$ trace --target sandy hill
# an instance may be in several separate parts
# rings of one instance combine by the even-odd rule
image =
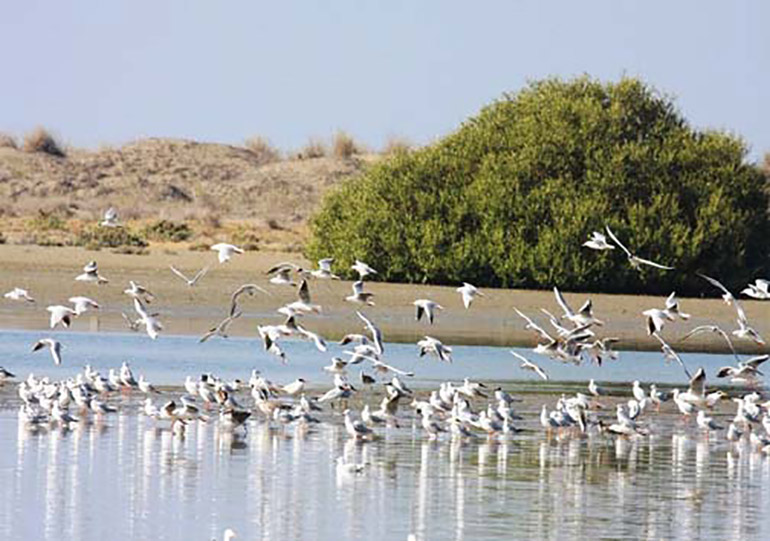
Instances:
[[[258,154],[246,149],[228,145],[169,139],[146,139],[118,148],[107,148],[94,151],[70,150],[65,158],[0,147],[0,215],[10,217],[33,215],[40,210],[60,213],[68,218],[95,220],[110,206],[117,206],[123,219],[138,219],[160,217],[174,219],[204,219],[211,216],[228,219],[273,221],[283,227],[303,225],[326,190],[343,179],[360,171],[374,156],[356,156],[346,159],[329,157],[283,160],[264,164]]]

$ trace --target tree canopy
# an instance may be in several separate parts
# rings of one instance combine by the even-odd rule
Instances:
[[[768,216],[767,178],[758,166],[747,161],[746,143],[731,134],[693,129],[675,108],[673,101],[639,80],[629,78],[607,84],[585,77],[567,81],[550,79],[534,82],[515,94],[507,94],[462,124],[458,130],[434,144],[415,151],[396,153],[331,191],[312,220],[306,255],[311,258],[334,257],[342,270],[358,258],[378,269],[383,280],[443,284],[468,281],[480,286],[542,288],[557,286],[564,289],[616,292],[693,294],[705,290],[695,271],[717,276],[736,287],[770,271],[770,220]],[[592,231],[603,231],[608,224],[623,243],[638,255],[676,267],[674,272],[645,268],[640,272],[632,269],[619,249],[599,253],[580,246]]]

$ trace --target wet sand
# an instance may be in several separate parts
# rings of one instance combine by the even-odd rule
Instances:
[[[73,330],[126,331],[121,312],[134,315],[128,297],[122,293],[130,279],[149,287],[158,297],[152,306],[164,323],[164,332],[172,334],[201,334],[226,314],[231,293],[240,285],[249,282],[264,286],[271,294],[246,298],[242,305],[245,315],[231,326],[233,336],[254,336],[257,323],[279,322],[282,317],[273,310],[296,297],[293,288],[270,285],[264,271],[277,262],[290,261],[308,265],[298,254],[262,251],[236,256],[229,264],[219,265],[214,252],[193,252],[174,246],[154,246],[149,255],[123,255],[79,248],[0,245],[0,289],[4,292],[16,286],[27,288],[37,300],[37,304],[23,304],[0,299],[0,327],[45,330],[48,324],[47,305],[66,304],[67,298],[74,295],[86,295],[101,303],[102,309],[75,320]],[[412,342],[428,333],[450,344],[535,345],[534,335],[523,328],[524,322],[512,310],[516,307],[549,328],[541,307],[557,314],[559,310],[551,291],[487,289],[485,298],[478,298],[469,311],[465,310],[454,287],[397,284],[367,282],[367,290],[373,292],[376,306],[364,309],[381,327],[388,341]],[[620,349],[658,349],[658,343],[646,335],[642,310],[654,307],[663,308],[665,298],[644,296],[564,293],[567,300],[576,310],[588,297],[592,299],[596,316],[608,323],[596,331],[600,337],[613,336],[620,338]],[[692,319],[669,324],[662,333],[675,349],[686,351],[727,352],[728,348],[721,338],[712,333],[699,335],[680,344],[677,340],[697,325],[716,324],[729,331],[737,327],[735,309],[724,304],[721,299],[680,299],[681,310],[693,314]],[[356,307],[342,300],[350,293],[351,283],[346,281],[313,280],[310,285],[313,302],[323,305],[322,315],[305,317],[305,326],[333,340],[348,332],[360,332],[361,326],[354,312]],[[762,336],[770,337],[770,303],[750,300],[740,300],[752,324]],[[443,305],[434,325],[414,321],[412,301],[418,298],[429,298]],[[101,272],[110,282],[101,286],[73,281],[89,260],[97,260]],[[169,271],[170,263],[190,276],[206,265],[211,271],[192,289]],[[745,340],[735,341],[736,348],[747,354],[761,354],[768,349]],[[711,288],[704,282],[704,293]]]

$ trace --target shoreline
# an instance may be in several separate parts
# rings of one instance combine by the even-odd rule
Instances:
[[[214,252],[194,252],[172,245],[153,246],[148,255],[127,255],[69,247],[0,245],[0,288],[3,293],[17,286],[29,289],[36,304],[14,302],[0,298],[0,329],[49,331],[46,305],[66,303],[68,297],[85,294],[101,304],[101,310],[89,312],[73,321],[73,331],[129,332],[120,313],[134,314],[130,300],[122,291],[131,279],[149,288],[157,297],[151,308],[159,313],[167,334],[201,335],[226,315],[231,292],[244,283],[256,283],[271,292],[241,299],[244,315],[232,324],[230,335],[257,338],[256,324],[279,323],[283,319],[274,309],[296,299],[295,288],[270,285],[264,271],[282,261],[307,262],[296,253],[260,251],[237,256],[229,263],[220,266]],[[535,334],[524,329],[524,321],[512,309],[516,307],[551,332],[542,307],[556,314],[559,310],[552,292],[508,289],[482,289],[487,296],[476,299],[469,310],[465,310],[455,287],[371,282],[366,283],[366,290],[374,293],[375,306],[362,309],[382,329],[386,341],[410,343],[430,334],[448,345],[476,345],[534,347]],[[596,316],[607,324],[594,329],[598,337],[618,336],[617,349],[659,351],[659,343],[646,334],[642,310],[664,306],[665,298],[655,296],[569,293],[563,295],[574,309],[591,297]],[[729,333],[737,326],[735,309],[718,298],[707,299],[680,298],[682,310],[693,315],[689,321],[669,322],[662,335],[677,352],[730,353],[727,343],[714,333],[702,333],[681,344],[678,340],[697,325],[716,324]],[[351,281],[310,280],[312,301],[323,306],[322,314],[305,316],[302,325],[332,341],[350,332],[361,332],[363,325],[354,313],[360,307],[343,301],[351,290]],[[752,326],[765,338],[770,340],[770,302],[740,299]],[[429,298],[446,307],[437,313],[435,325],[414,321],[413,299]],[[89,260],[97,260],[101,274],[111,281],[99,286],[73,280]],[[210,264],[210,271],[193,289],[188,287],[168,269],[170,263],[189,275]],[[768,351],[768,347],[737,339],[733,342],[739,354],[758,355]]]

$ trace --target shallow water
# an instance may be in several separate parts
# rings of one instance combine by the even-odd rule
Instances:
[[[191,424],[184,438],[173,436],[166,425],[137,415],[139,396],[113,398],[120,412],[69,431],[50,429],[31,431],[18,424],[13,384],[0,388],[0,539],[209,540],[231,526],[242,539],[404,539],[413,532],[421,539],[597,538],[762,539],[770,536],[770,520],[765,512],[770,498],[770,458],[741,446],[728,445],[720,432],[707,437],[665,405],[661,413],[647,413],[655,435],[628,440],[601,436],[548,438],[537,421],[541,404],[554,402],[553,391],[580,386],[590,377],[616,382],[614,390],[626,389],[624,382],[634,378],[684,384],[680,368],[664,364],[661,354],[622,353],[620,361],[599,368],[566,366],[546,361],[541,363],[559,383],[547,388],[518,368],[506,348],[456,347],[453,365],[416,359],[416,346],[388,344],[385,348],[392,363],[421,374],[415,386],[433,386],[433,378],[456,378],[472,374],[523,394],[518,409],[525,431],[509,440],[454,443],[446,437],[432,443],[413,423],[405,406],[401,429],[380,429],[381,439],[361,444],[348,439],[338,415],[326,413],[321,424],[309,430],[273,427],[256,419],[249,423],[247,435],[234,437],[216,422]],[[41,335],[33,332],[1,332],[2,365],[22,376],[31,370],[57,378],[78,372],[86,361],[103,371],[127,358],[152,381],[175,385],[187,375],[210,370],[224,378],[245,377],[256,367],[277,383],[304,376],[321,389],[328,381],[319,369],[337,349],[323,355],[302,342],[286,343],[291,362],[284,367],[265,354],[254,340],[232,339],[199,346],[193,337],[165,337],[154,344],[140,335],[67,334],[63,367],[52,367],[47,352],[29,353],[29,345]],[[360,476],[339,475],[334,464],[339,455],[368,465]],[[715,355],[685,355],[692,369],[702,364],[710,375],[727,357]],[[722,424],[735,410],[726,402],[715,416]],[[377,398],[367,394],[363,399],[374,404]],[[614,398],[604,402],[610,412]]]

